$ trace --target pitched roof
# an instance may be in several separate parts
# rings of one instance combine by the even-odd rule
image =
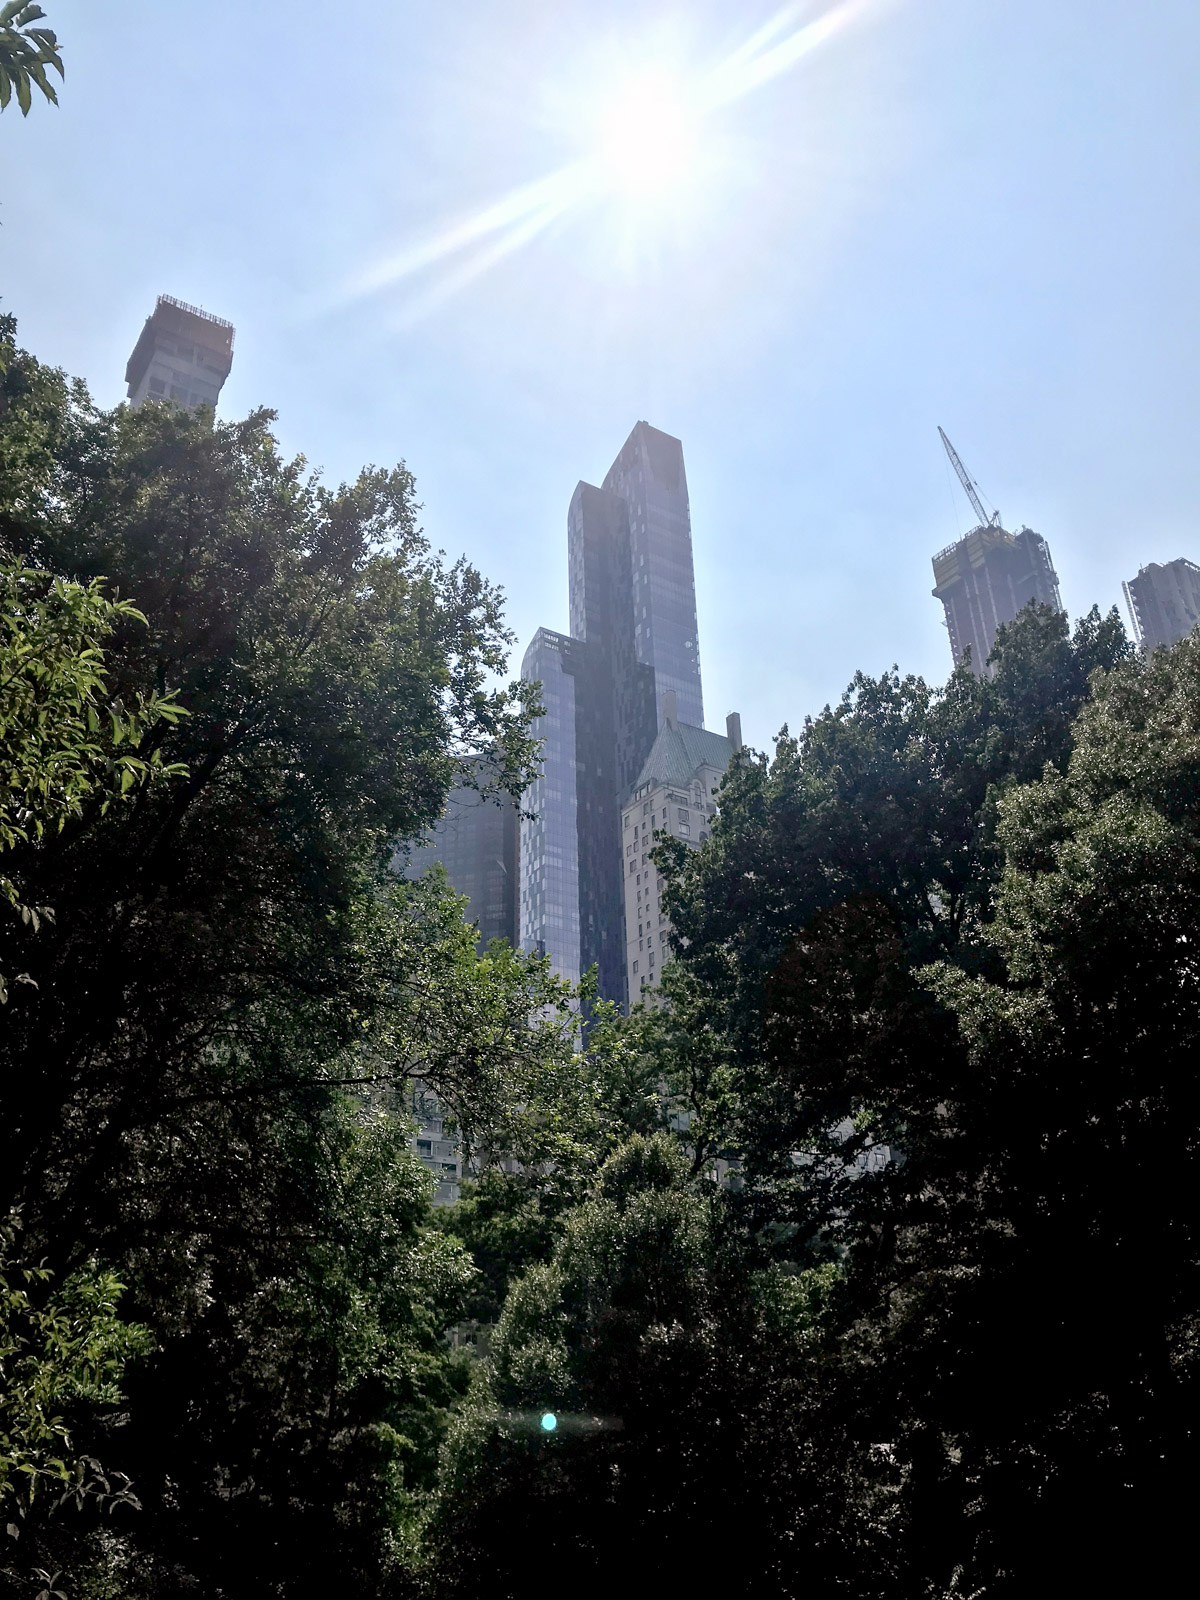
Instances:
[[[686,724],[664,722],[636,780],[635,790],[646,784],[687,786],[700,766],[708,766],[724,772],[728,767],[734,748],[731,740],[724,735]]]

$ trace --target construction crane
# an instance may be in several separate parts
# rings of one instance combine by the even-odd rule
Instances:
[[[949,459],[977,515],[982,526],[1000,527],[1000,512],[996,511],[990,514],[986,510],[975,482],[971,479],[962,462],[943,429],[939,426],[938,431]]]

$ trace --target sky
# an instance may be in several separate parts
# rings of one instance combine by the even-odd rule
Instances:
[[[126,359],[160,291],[207,308],[237,325],[236,351],[220,414],[275,407],[279,440],[335,481],[403,459],[416,475],[427,536],[451,556],[463,554],[505,590],[516,663],[537,626],[567,629],[566,510],[576,481],[598,482],[638,418],[683,439],[691,496],[700,642],[709,727],[737,708],[756,747],[838,697],[857,669],[945,677],[951,661],[929,559],[975,521],[937,440],[940,423],[1008,528],[1028,523],[1048,539],[1069,613],[1121,603],[1120,584],[1147,561],[1200,556],[1198,244],[1200,240],[1200,7],[1190,0],[885,0],[779,5],[751,0],[392,0],[41,0],[67,64],[59,105],[0,117],[0,300],[37,356],[86,379],[101,404],[119,403]],[[627,151],[630,126],[650,139],[644,165]]]

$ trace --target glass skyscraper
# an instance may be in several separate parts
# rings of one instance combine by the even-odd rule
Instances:
[[[543,773],[523,801],[535,820],[521,823],[521,939],[524,947],[545,950],[563,975],[574,978],[596,964],[601,997],[626,1001],[621,804],[636,782],[663,718],[663,694],[673,692],[679,716],[700,727],[703,716],[688,496],[681,443],[644,422],[638,422],[600,487],[580,482],[568,511],[570,635],[540,629],[526,653],[521,675],[542,682],[547,715],[533,731],[545,740]]]
[[[641,421],[635,427],[604,479],[603,488],[623,501],[629,524],[629,553],[636,659],[654,671],[657,709],[656,726],[662,722],[662,693],[674,690],[680,720],[701,728],[704,722],[699,657],[690,513],[681,442]],[[574,596],[572,592],[572,632],[576,631]]]
[[[523,795],[524,816],[520,825],[520,940],[522,948],[550,955],[555,972],[575,983],[581,975],[579,925],[575,745],[575,676],[569,671],[578,642],[548,629],[539,629],[522,660],[522,678],[540,682],[545,715],[534,722],[533,734],[544,741],[541,774]]]

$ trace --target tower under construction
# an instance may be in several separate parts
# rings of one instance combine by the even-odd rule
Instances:
[[[234,328],[228,321],[167,295],[159,295],[154,311],[144,326],[127,365],[128,400],[136,406],[147,400],[169,400],[188,410],[202,404],[214,407],[232,364]]]
[[[985,675],[999,627],[1011,621],[1033,600],[1060,612],[1062,608],[1057,578],[1045,538],[1025,526],[1014,534],[1002,528],[999,511],[988,512],[979,491],[942,429],[938,429],[948,456],[980,521],[975,528],[933,557],[934,596],[942,602],[955,666],[967,658],[976,675]]]

